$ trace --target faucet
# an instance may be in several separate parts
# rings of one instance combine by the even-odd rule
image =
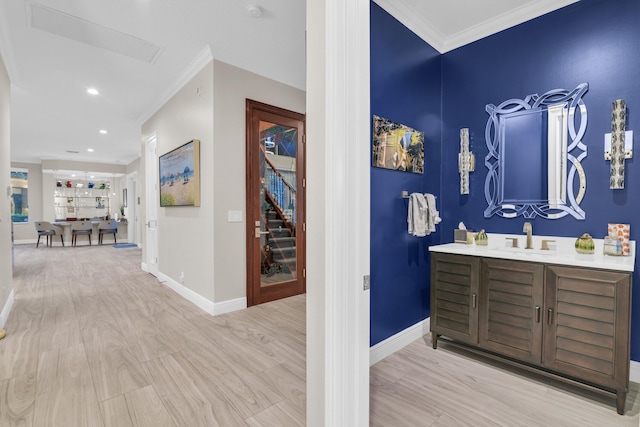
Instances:
[[[533,245],[532,232],[532,226],[530,222],[525,222],[523,228],[523,232],[527,233],[525,250],[526,249],[534,249]]]

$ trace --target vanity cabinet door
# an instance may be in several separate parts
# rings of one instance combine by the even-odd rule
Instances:
[[[481,276],[479,322],[479,347],[523,361],[540,365],[542,357],[542,318],[544,265],[525,262],[486,258],[481,263]]]
[[[621,391],[626,391],[628,387],[630,346],[630,291],[631,279],[628,273],[594,270],[548,265],[546,272],[546,283],[543,362],[544,366],[561,373],[583,379],[589,382]]]
[[[477,345],[478,317],[477,311],[479,282],[479,271],[480,259],[476,257],[437,253],[433,252],[431,256],[431,311],[430,328],[432,332],[433,347],[436,348],[438,335],[443,335],[470,344]]]

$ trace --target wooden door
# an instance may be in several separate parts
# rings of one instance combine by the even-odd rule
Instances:
[[[246,100],[246,148],[247,264],[247,302],[249,306],[306,292],[306,280],[305,257],[306,252],[305,195],[305,115],[254,101]]]
[[[433,347],[436,348],[438,336],[443,335],[470,344],[477,344],[478,319],[477,310],[479,278],[479,258],[467,256],[436,253],[431,252],[431,309],[430,328],[432,333]]]
[[[525,262],[486,258],[482,260],[482,277],[480,289],[479,334],[479,346],[519,360],[540,365],[542,357],[542,325],[544,265]]]

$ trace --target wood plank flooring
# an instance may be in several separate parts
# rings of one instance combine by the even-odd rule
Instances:
[[[134,248],[116,249],[110,246],[66,248],[17,246],[14,274],[15,303],[6,326],[8,336],[0,342],[0,427],[11,426],[202,427],[217,426],[305,426],[306,420],[305,296],[298,296],[215,317],[203,312],[140,270],[140,249]],[[640,409],[638,385],[634,384],[628,396],[626,415],[618,416],[612,400],[491,362],[441,344],[437,350],[432,350],[429,335],[371,367],[371,425],[400,427],[497,426],[637,426]]]

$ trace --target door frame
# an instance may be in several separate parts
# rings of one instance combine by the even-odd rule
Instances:
[[[145,145],[145,168],[146,186],[145,239],[145,257],[144,262],[146,267],[145,271],[157,277],[159,275],[158,254],[158,207],[159,203],[158,188],[158,166],[157,143],[157,135],[155,132],[147,138]],[[151,221],[155,221],[155,239],[149,239],[151,228]],[[156,215],[154,220],[148,218],[152,210],[155,210]],[[154,168],[155,172],[151,177],[152,171],[150,164]],[[153,148],[153,153],[149,153],[151,148]],[[154,258],[153,254],[155,254],[155,261]]]
[[[251,306],[306,292],[306,174],[305,139],[306,118],[304,114],[284,109],[246,98],[246,170],[246,281],[247,306]],[[254,221],[260,216],[259,190],[254,181],[260,178],[256,175],[259,163],[259,156],[256,149],[251,149],[255,137],[260,137],[253,132],[260,121],[260,114],[268,117],[273,115],[284,119],[302,123],[302,132],[298,136],[296,147],[296,252],[297,256],[296,271],[296,281],[291,281],[289,285],[282,285],[281,287],[265,288],[266,292],[261,292],[260,283],[260,252],[255,248],[256,240],[254,233],[255,226]]]

